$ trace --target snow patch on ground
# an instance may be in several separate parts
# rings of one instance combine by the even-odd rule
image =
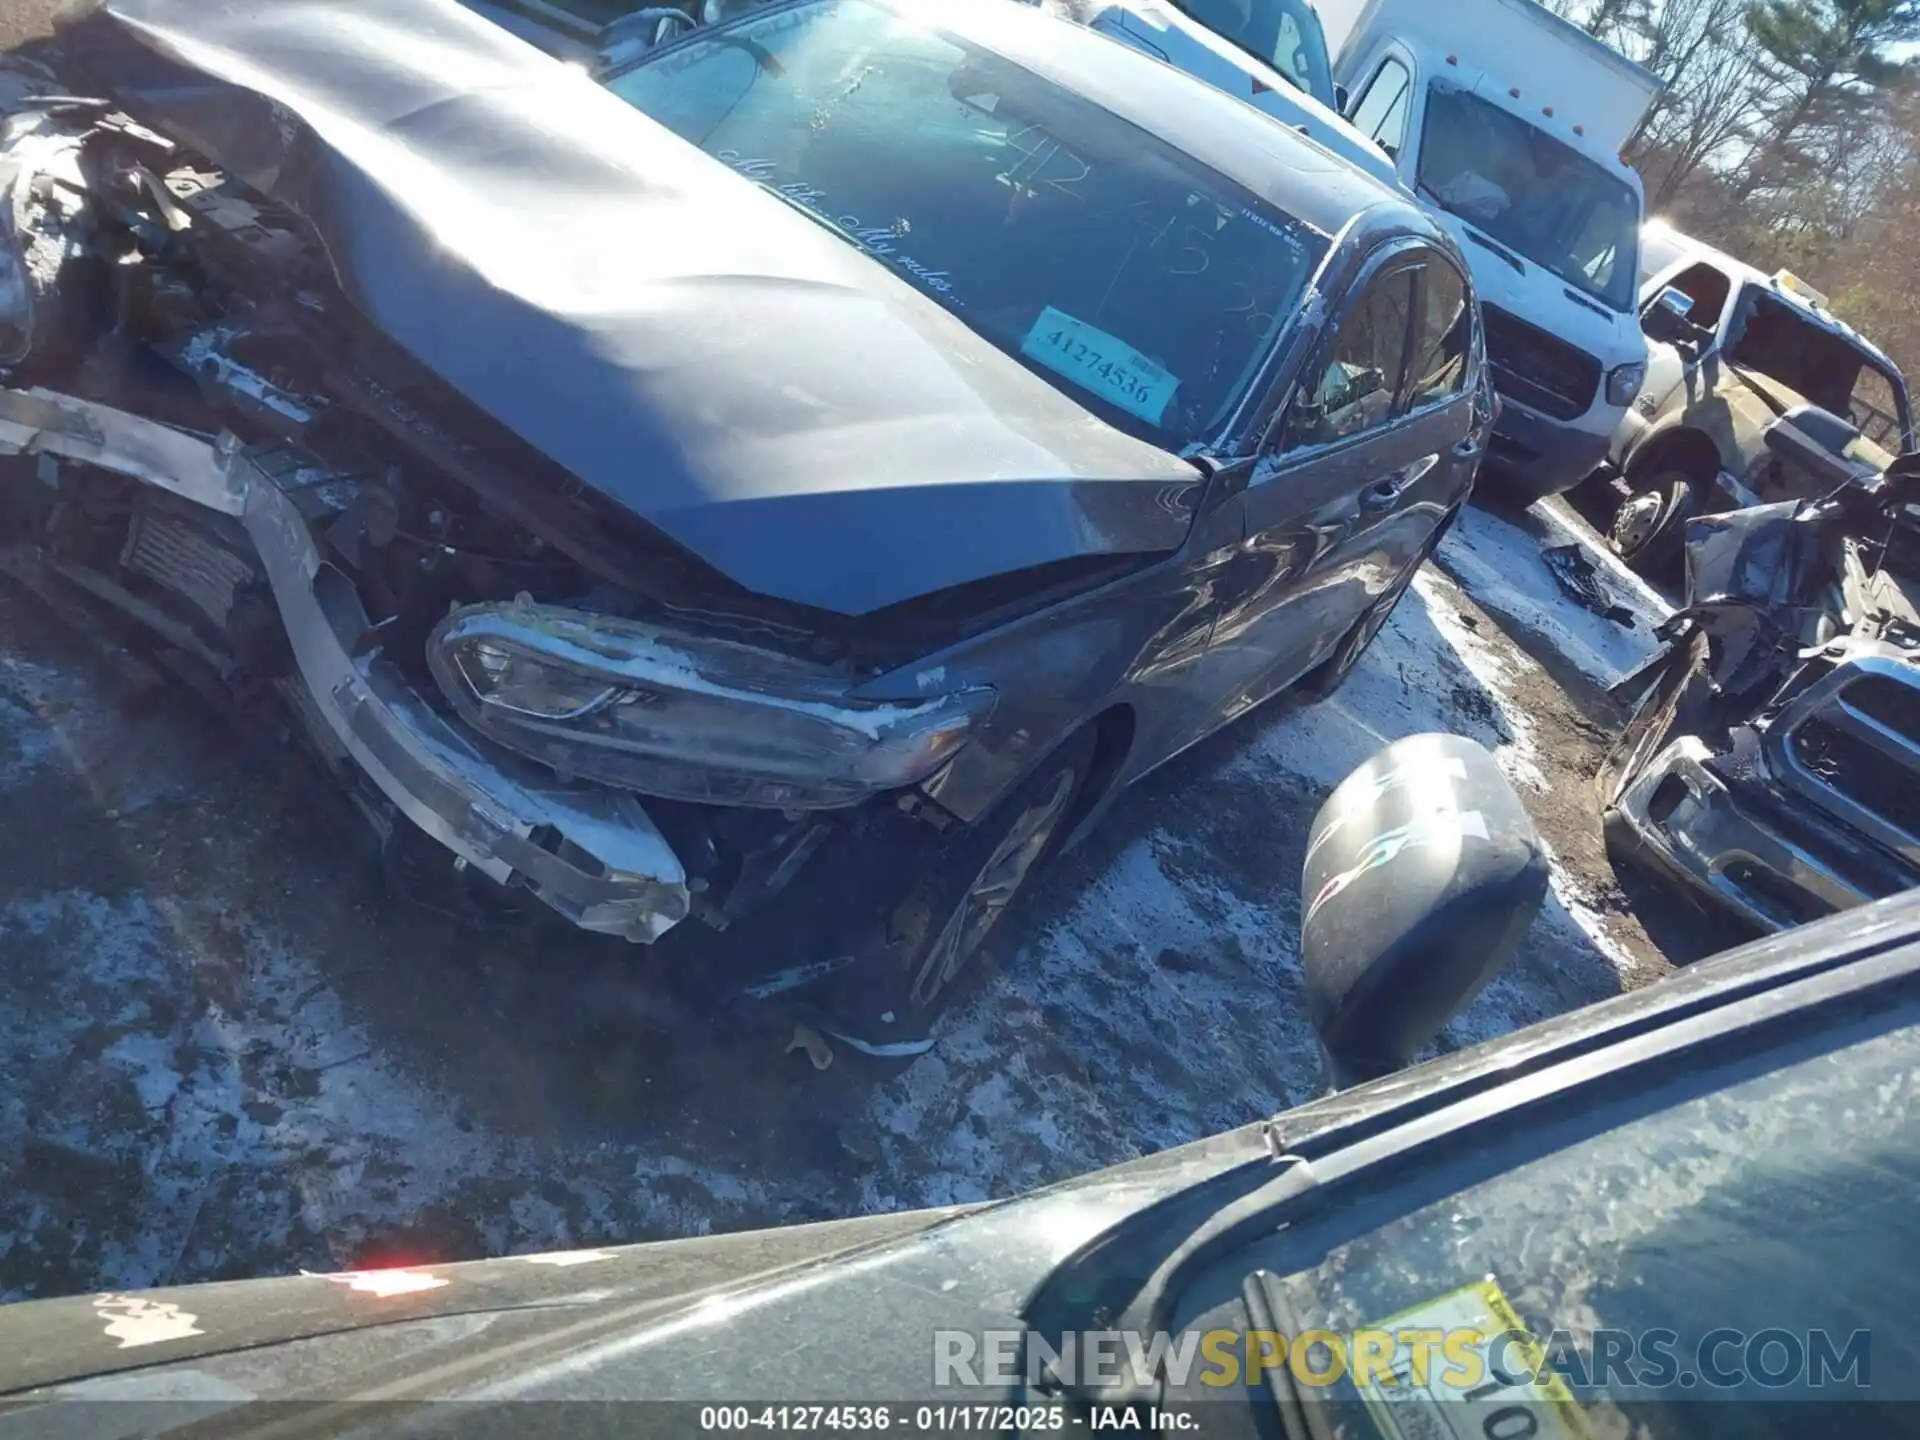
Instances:
[[[438,1213],[470,1221],[465,1253],[504,1253],[717,1231],[796,1218],[969,1202],[1002,1196],[1248,1122],[1309,1098],[1318,1088],[1318,1051],[1301,1003],[1298,879],[1307,823],[1335,785],[1388,742],[1445,730],[1486,743],[1522,792],[1544,793],[1546,734],[1509,696],[1537,667],[1471,618],[1451,580],[1424,571],[1338,698],[1286,716],[1250,716],[1232,759],[1188,768],[1096,874],[1080,877],[943,1027],[939,1048],[896,1081],[866,1088],[804,1141],[767,1145],[663,1130],[655,1116],[610,1139],[565,1136],[470,1116],[457,1077],[489,1056],[451,1057],[449,1088],[426,1081],[404,1046],[382,1045],[378,1018],[343,1001],[343,967],[412,963],[388,930],[305,926],[275,901],[296,875],[326,889],[329,860],[241,853],[237,838],[231,866],[176,898],[143,872],[132,889],[18,876],[0,915],[1,1156],[19,1178],[0,1198],[0,1292],[43,1293],[49,1276],[118,1288],[345,1259],[362,1242]],[[0,802],[128,804],[141,787],[193,786],[195,750],[141,736],[170,733],[166,722],[130,726],[90,692],[83,674],[0,653]],[[1505,976],[1450,1030],[1452,1043],[1500,1033],[1591,996],[1594,948],[1621,964],[1576,879],[1556,863],[1553,892],[1530,946],[1570,948],[1585,980]],[[739,1106],[775,1100],[762,1076],[740,1075]],[[376,950],[342,959],[342,933]],[[458,1008],[478,1000],[434,991],[431,1003]]]
[[[1660,597],[1602,546],[1589,543],[1554,506],[1540,505],[1528,513],[1524,527],[1469,505],[1440,547],[1438,560],[1481,606],[1552,644],[1585,676],[1601,686],[1609,686],[1644,662],[1661,645],[1651,632],[1671,610]],[[1598,570],[1609,593],[1634,616],[1631,628],[1579,605],[1564,591],[1542,557],[1542,549],[1581,543]]]

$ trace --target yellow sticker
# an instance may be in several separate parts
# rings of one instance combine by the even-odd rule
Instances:
[[[1548,1370],[1544,1353],[1492,1276],[1421,1303],[1355,1331],[1351,1347],[1352,1379],[1385,1440],[1558,1440],[1592,1440],[1585,1417],[1562,1377]]]

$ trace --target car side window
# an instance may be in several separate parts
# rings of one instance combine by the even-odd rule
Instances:
[[[1398,266],[1372,279],[1342,321],[1333,345],[1312,365],[1292,401],[1283,433],[1283,448],[1290,450],[1339,442],[1386,424],[1404,410],[1396,403],[1407,361],[1417,269]]]
[[[1409,377],[1409,408],[1417,409],[1453,398],[1465,390],[1471,353],[1473,316],[1465,281],[1451,265],[1437,258],[1426,266],[1416,319]]]
[[[1397,159],[1406,137],[1412,77],[1406,66],[1396,59],[1389,58],[1381,65],[1353,110],[1352,124],[1364,135],[1374,140],[1391,156]]]

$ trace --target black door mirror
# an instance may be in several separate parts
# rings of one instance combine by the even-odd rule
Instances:
[[[1345,780],[1323,806],[1313,824],[1303,876],[1302,956],[1309,1010],[1337,1088],[1403,1069],[1491,981],[1509,960],[1543,904],[1548,884],[1547,854],[1523,806],[1488,750],[1462,737],[1430,733],[1391,744]]]
[[[1671,344],[1690,337],[1696,330],[1690,319],[1694,306],[1693,299],[1677,287],[1670,286],[1663,289],[1651,304],[1647,306],[1643,318],[1643,329],[1649,337],[1661,342]]]
[[[1345,85],[1336,84],[1334,88],[1335,108],[1340,114],[1344,115],[1348,113],[1350,102],[1350,94],[1348,89]]]

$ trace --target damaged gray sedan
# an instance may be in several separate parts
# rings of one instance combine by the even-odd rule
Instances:
[[[1468,494],[1494,408],[1465,264],[1420,210],[1256,111],[1106,40],[1020,6],[805,0],[702,31],[596,83],[445,0],[283,0],[265,7],[103,0],[61,30],[72,93],[12,117],[0,158],[0,444],[9,572],[120,627],[197,688],[240,706],[285,705],[395,850],[539,901],[585,930],[651,943],[682,922],[765,926],[764,974],[728,977],[754,994],[796,993],[857,1048],[907,1053],[1035,864],[1087,830],[1121,787],[1279,691],[1327,694],[1352,667]]]

